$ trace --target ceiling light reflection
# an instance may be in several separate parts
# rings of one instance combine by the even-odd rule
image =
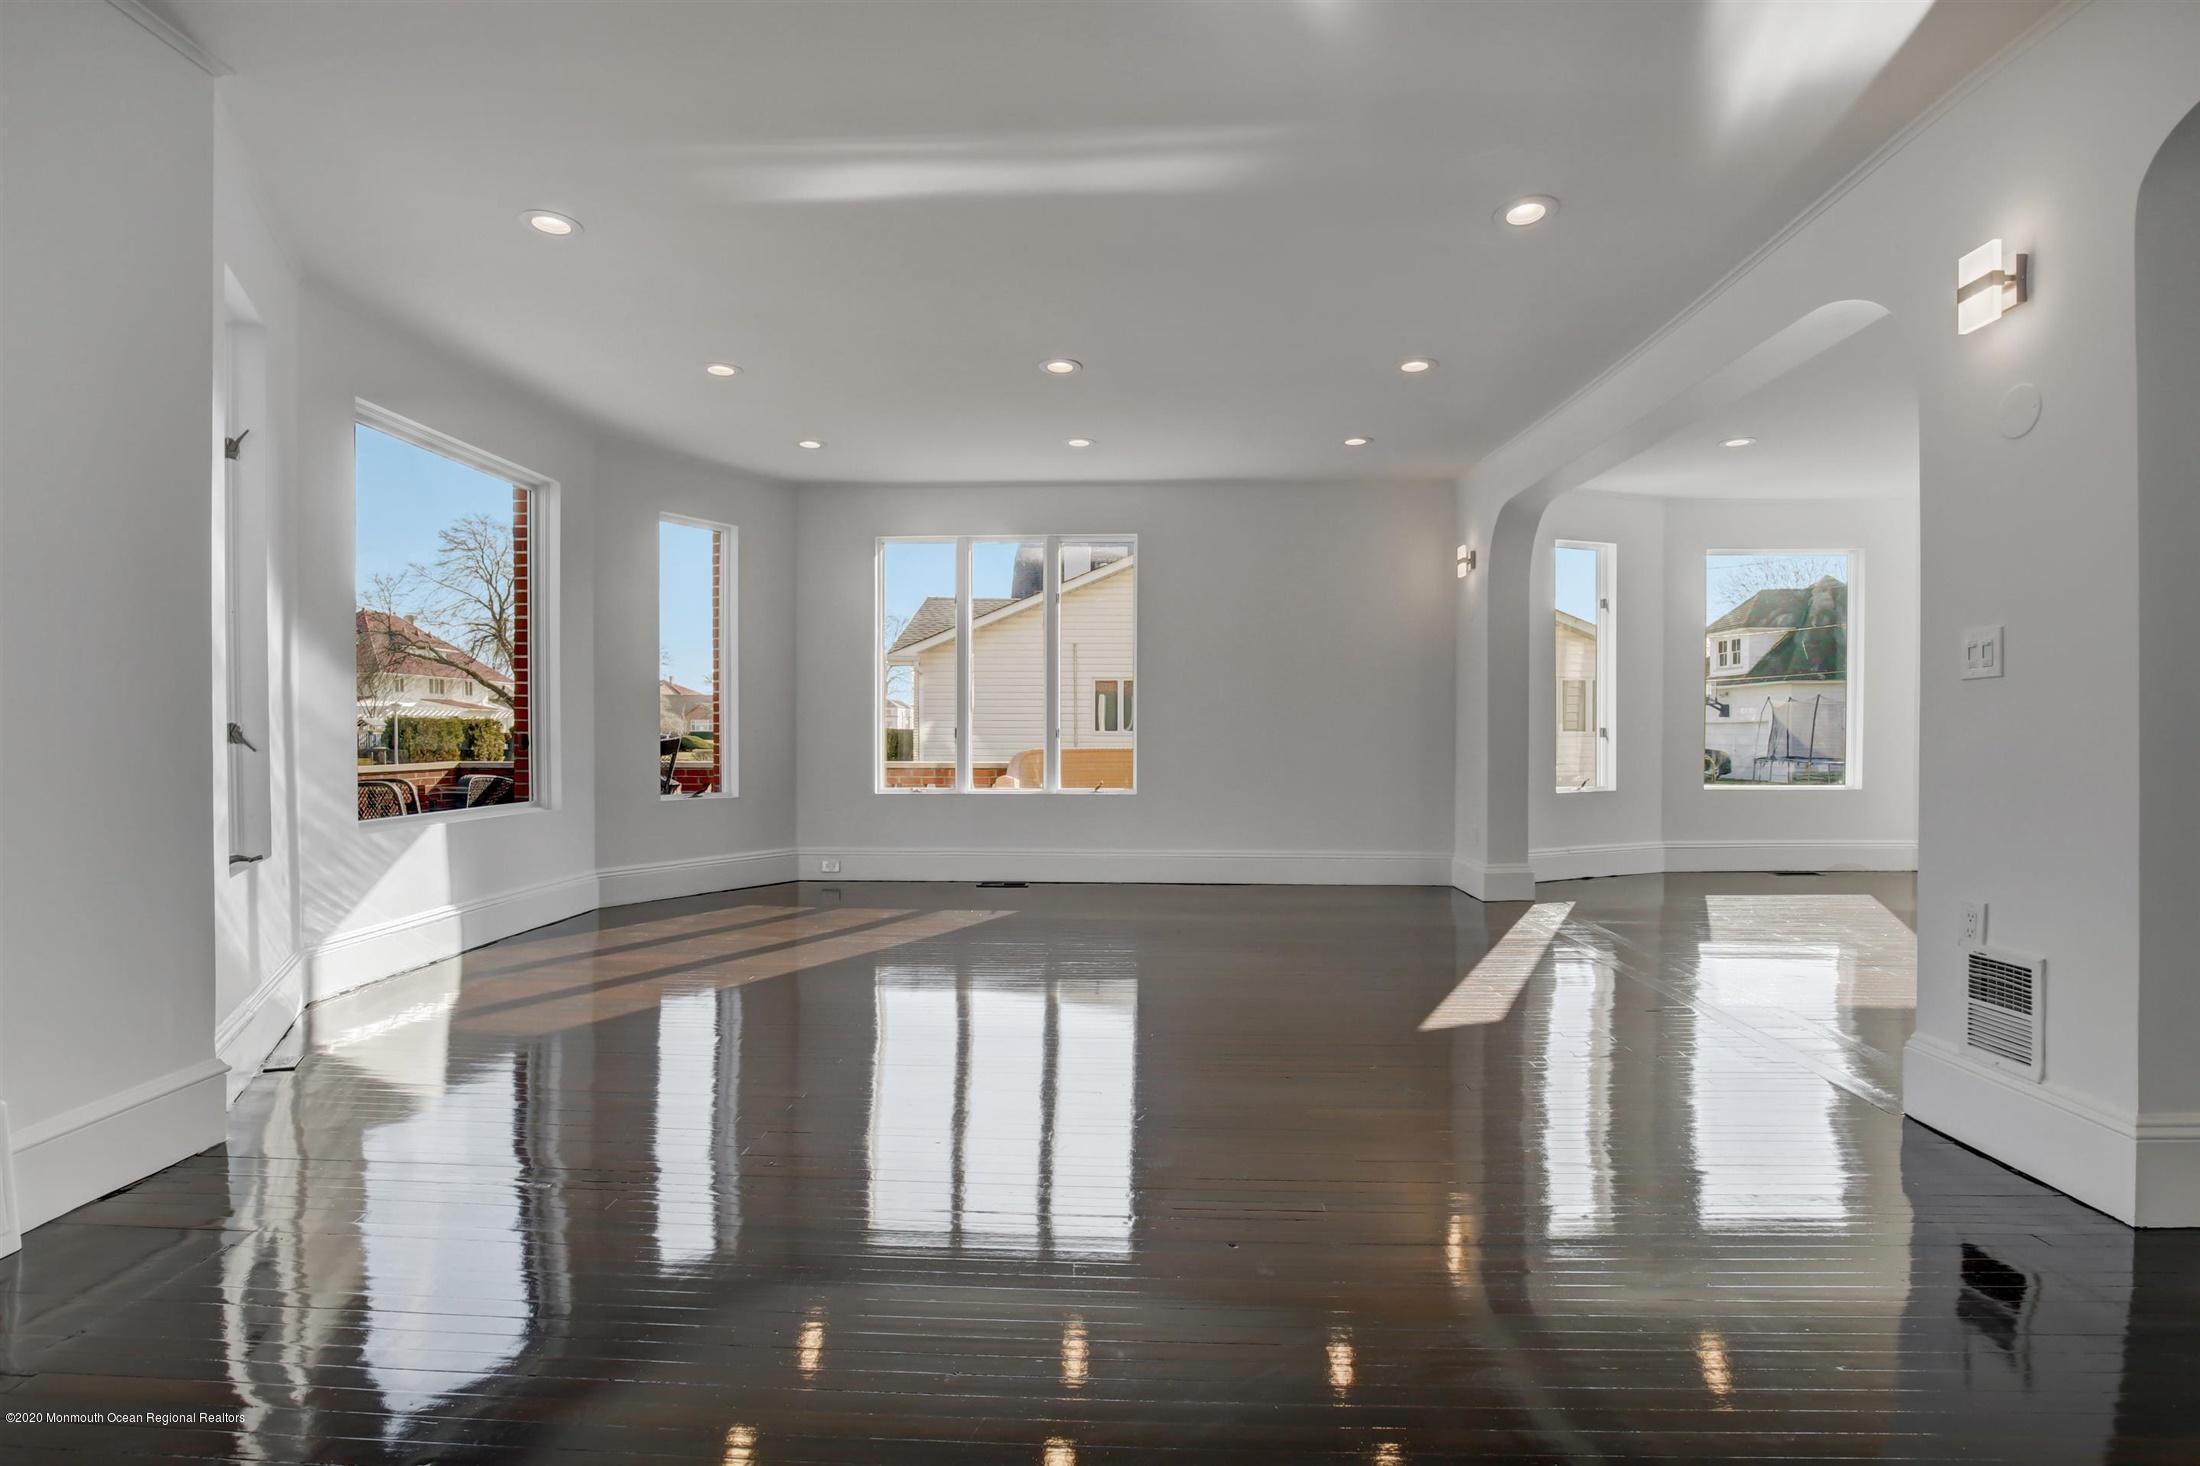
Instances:
[[[1350,1391],[1356,1376],[1356,1357],[1349,1330],[1341,1326],[1332,1326],[1326,1348],[1327,1372],[1330,1388],[1341,1399]]]
[[[797,1342],[797,1367],[806,1382],[813,1382],[822,1370],[825,1347],[825,1320],[822,1306],[812,1306],[801,1328]]]
[[[1065,1322],[1061,1346],[1061,1370],[1064,1388],[1075,1390],[1082,1388],[1089,1378],[1089,1346],[1086,1327],[1082,1319],[1074,1316]]]

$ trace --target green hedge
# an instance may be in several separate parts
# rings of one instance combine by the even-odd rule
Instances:
[[[499,762],[507,757],[509,742],[507,730],[493,719],[407,719],[400,717],[397,721],[397,763],[430,763],[466,761]]]
[[[915,745],[914,729],[904,728],[889,728],[884,731],[885,758],[889,761],[907,761],[914,758]]]

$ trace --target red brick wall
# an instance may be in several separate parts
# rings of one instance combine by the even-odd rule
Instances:
[[[955,767],[951,764],[891,764],[886,766],[885,786],[889,788],[913,788],[922,787],[955,788]],[[972,767],[973,787],[987,788],[1006,772],[1006,765]]]
[[[523,803],[531,800],[531,713],[530,680],[531,637],[530,535],[531,491],[523,486],[513,486],[514,601],[513,606],[513,721],[510,733],[511,773],[514,782],[513,803]]]
[[[726,535],[722,530],[712,530],[712,547],[711,614],[712,618],[712,679],[710,683],[713,737],[711,757],[707,772],[710,787],[724,788],[721,765],[728,735],[725,720],[725,690],[723,686],[724,652],[722,641],[726,617],[724,598],[724,559]],[[675,777],[679,779],[681,772],[676,766]]]

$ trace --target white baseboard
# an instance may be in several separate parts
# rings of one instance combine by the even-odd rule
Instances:
[[[609,907],[794,881],[799,875],[798,853],[791,849],[773,850],[606,868],[600,871],[600,904]]]
[[[1534,874],[1527,865],[1487,865],[1457,856],[1449,864],[1449,879],[1451,885],[1484,902],[1529,901],[1534,899]]]
[[[1392,852],[987,849],[830,849],[821,847],[800,852],[801,879],[940,881],[1016,880],[1039,882],[1402,885],[1442,885],[1446,879],[1450,857],[1444,853]],[[838,858],[842,868],[831,876],[822,871],[822,859]]]
[[[1537,849],[1530,856],[1538,882],[1619,875],[1682,872],[1863,871],[1914,871],[1917,867],[1917,844],[1913,841],[1804,840],[1771,842],[1743,841],[1626,842]]]
[[[330,936],[312,948],[306,961],[305,1002],[310,1005],[380,979],[453,957],[472,948],[597,909],[600,883],[594,872],[430,910]]]
[[[2172,1226],[2200,1224],[2200,1208],[2188,1208],[2179,1219],[2168,1214],[2175,1192],[2167,1188],[2153,1208],[2141,1208],[2140,1135],[2162,1121],[2194,1121],[2200,1117],[2159,1117],[2146,1126],[2136,1116],[2060,1086],[2035,1082],[1969,1058],[1957,1047],[1930,1035],[1916,1034],[1907,1042],[1904,1058],[1903,1094],[1905,1115],[2130,1225]],[[2183,1134],[2164,1128],[2158,1139],[2164,1161],[2189,1160],[2200,1153],[2200,1122]],[[2200,1203],[2200,1190],[2193,1190],[2189,1199]]]
[[[12,1148],[5,1102],[0,1102],[0,1257],[8,1256],[20,1249],[20,1233],[15,1202],[16,1190],[13,1177]]]
[[[215,1051],[228,1070],[227,1098],[232,1102],[252,1079],[305,1007],[305,962],[303,953],[293,953],[246,999],[216,1026]]]
[[[224,1139],[226,1065],[210,1056],[178,1070],[14,1131],[10,1151],[13,1160],[16,1229],[22,1232],[216,1144]]]

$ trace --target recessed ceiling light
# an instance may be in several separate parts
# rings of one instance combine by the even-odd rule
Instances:
[[[1344,446],[1355,448],[1367,446],[1372,440],[1361,435],[1344,439]]]
[[[1508,226],[1523,228],[1542,222],[1556,212],[1559,203],[1555,198],[1537,195],[1520,198],[1499,211],[1499,219]]]
[[[1081,363],[1072,359],[1058,358],[1048,360],[1042,363],[1042,370],[1051,375],[1067,375],[1075,373],[1081,369]]]
[[[1400,363],[1399,371],[1409,374],[1415,374],[1424,373],[1432,369],[1436,364],[1433,359],[1425,358],[1411,358]]]
[[[811,450],[821,449],[824,445],[820,440],[810,439],[798,440],[797,446],[802,449]]]
[[[1081,449],[1093,446],[1093,440],[1086,438],[1072,438],[1067,440],[1067,446],[1074,449]]]
[[[722,378],[727,378],[740,374],[741,368],[734,364],[723,362],[711,362],[703,369],[711,376]]]
[[[1757,438],[1745,436],[1725,439],[1722,446],[1729,449],[1739,449],[1751,446],[1757,442]]]
[[[536,231],[546,235],[561,237],[580,233],[582,227],[578,221],[567,215],[549,210],[529,210],[522,213],[523,221]]]

